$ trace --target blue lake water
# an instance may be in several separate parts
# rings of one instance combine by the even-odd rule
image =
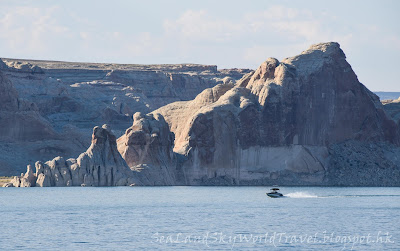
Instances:
[[[266,197],[267,187],[112,187],[108,188],[71,187],[67,188],[0,188],[0,250],[156,250],[327,250],[400,250],[400,188],[363,188],[281,187],[284,198],[274,199]]]

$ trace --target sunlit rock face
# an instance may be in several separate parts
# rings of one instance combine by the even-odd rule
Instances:
[[[161,114],[151,114],[145,115],[138,112],[134,116],[134,121],[132,126],[126,130],[125,134],[118,139],[118,149],[123,157],[131,168],[138,172],[138,176],[145,185],[174,185],[176,181],[176,173],[177,157],[173,150],[174,134],[170,132],[168,125]]]

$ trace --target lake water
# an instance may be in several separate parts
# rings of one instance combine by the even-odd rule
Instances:
[[[358,250],[400,250],[400,188],[340,188],[306,187],[282,187],[280,191],[287,196],[283,198],[274,199],[266,197],[267,187],[111,187],[107,188],[70,187],[66,188],[0,188],[0,250],[153,250],[157,249],[168,250]]]

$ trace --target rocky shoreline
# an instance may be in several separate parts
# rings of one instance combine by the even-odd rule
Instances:
[[[23,66],[10,59],[3,65],[2,76],[3,114],[30,114],[37,127],[26,130],[17,117],[12,123],[24,129],[10,131],[0,137],[6,138],[34,136],[40,139],[57,140],[81,146],[72,148],[81,152],[83,147],[88,149],[76,159],[58,157],[46,162],[40,161],[35,163],[36,173],[29,165],[26,173],[13,179],[7,186],[25,187],[34,186],[97,186],[138,185],[145,186],[170,185],[243,186],[276,184],[290,186],[400,186],[400,131],[396,101],[381,103],[378,97],[359,82],[338,43],[332,42],[313,45],[299,55],[281,60],[269,58],[254,71],[236,69],[219,71],[215,66],[186,65],[142,66],[138,65],[86,64],[79,65],[38,62]],[[99,122],[112,124],[93,128],[91,146],[79,141],[88,130],[88,126]],[[39,91],[21,90],[33,83],[42,88],[54,87],[43,95],[32,95]],[[110,102],[96,119],[90,113]],[[30,78],[22,80],[19,70],[7,70],[7,68],[22,69]],[[143,94],[142,99],[133,104],[134,92]],[[59,119],[61,114],[70,116],[69,124]],[[62,124],[64,129],[63,135],[57,130]],[[64,80],[52,79],[63,74]],[[18,95],[25,97],[34,102],[29,103]],[[82,121],[86,114],[87,123],[83,126]],[[14,81],[21,87],[13,88]],[[52,107],[48,108],[50,96]],[[116,137],[110,128],[115,128]],[[87,81],[77,83],[76,79]],[[54,100],[54,93],[60,96]],[[11,123],[4,126],[11,128]]]

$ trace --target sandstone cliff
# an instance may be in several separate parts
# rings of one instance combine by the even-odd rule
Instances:
[[[375,154],[370,154],[376,144],[383,144],[394,150],[399,143],[398,125],[387,117],[378,97],[372,93],[360,83],[337,43],[324,43],[314,45],[297,56],[280,61],[272,58],[267,59],[257,70],[244,76],[236,85],[225,83],[204,91],[192,101],[172,103],[157,110],[152,114],[161,113],[175,135],[174,149],[181,157],[180,170],[183,174],[177,175],[176,184],[197,185],[256,185],[277,183],[291,185],[313,184],[318,185],[380,185],[382,179],[390,180],[385,185],[399,185],[399,167],[387,153],[384,161]],[[362,163],[351,168],[345,168],[337,173],[345,160],[340,157],[344,152],[361,149],[370,161],[378,162],[376,166],[366,168],[367,163]],[[353,174],[352,182],[346,181],[340,182],[340,176]],[[354,163],[359,163],[363,155],[353,155]],[[369,180],[360,182],[364,176],[373,177]],[[357,143],[345,145],[346,141]],[[362,147],[370,143],[371,147]],[[393,163],[387,167],[386,162]]]
[[[132,115],[136,112],[142,112],[147,113],[161,106],[175,101],[192,99],[203,90],[223,81],[225,77],[239,78],[249,70],[235,69],[218,71],[216,66],[188,64],[172,65],[147,65],[76,63],[29,60],[5,59],[0,60],[1,86],[2,99],[0,109],[4,113],[7,108],[8,116],[0,116],[0,175],[13,175],[16,171],[21,172],[28,162],[39,160],[44,161],[59,155],[70,158],[88,149],[89,143],[83,139],[88,136],[95,125],[107,123],[113,128],[115,135],[120,136],[132,123]],[[8,93],[5,99],[3,92]],[[8,86],[12,86],[11,92]]]
[[[12,181],[3,186],[25,187],[38,186],[42,187],[57,186],[123,186],[135,184],[138,182],[133,171],[128,166],[117,150],[116,138],[106,124],[101,127],[96,127],[93,129],[92,142],[89,148],[76,159],[65,159],[61,157],[57,157],[52,160],[43,163],[39,161],[35,162],[36,172],[34,173],[31,165],[28,165],[26,173],[19,176],[14,177]]]
[[[13,180],[14,186],[45,185],[57,186],[76,185],[128,185],[132,182],[141,185],[336,185],[363,186],[400,186],[400,138],[396,112],[390,113],[387,105],[383,106],[378,97],[359,82],[339,45],[333,42],[314,45],[297,56],[280,60],[269,58],[254,71],[226,70],[217,72],[216,68],[193,65],[173,66],[117,66],[84,64],[65,68],[38,62],[43,71],[35,70],[30,66],[22,67],[36,86],[33,92],[43,91],[47,94],[35,99],[40,114],[45,113],[56,129],[62,125],[65,137],[78,139],[91,122],[108,120],[117,125],[117,130],[131,121],[130,117],[133,113],[133,123],[117,141],[107,128],[94,129],[92,147],[76,160],[57,158],[44,164],[38,162],[36,174],[28,165],[28,172]],[[17,90],[20,94],[29,96],[31,92],[25,90],[31,82],[19,79],[14,74],[22,74],[10,60],[4,67],[15,67],[7,73],[22,88]],[[46,108],[49,101],[43,98],[49,93],[56,93],[59,98],[52,98],[53,108]],[[174,100],[174,95],[179,96],[180,101],[169,104],[147,114],[149,110]],[[186,101],[210,83],[212,87],[204,90],[192,100]],[[86,82],[74,82],[74,77],[78,72]],[[142,106],[132,104],[133,100],[149,102]],[[49,73],[64,79],[45,78]],[[12,102],[6,101],[4,107],[13,107]],[[111,103],[110,92],[114,95]],[[238,76],[244,76],[237,81]]]

